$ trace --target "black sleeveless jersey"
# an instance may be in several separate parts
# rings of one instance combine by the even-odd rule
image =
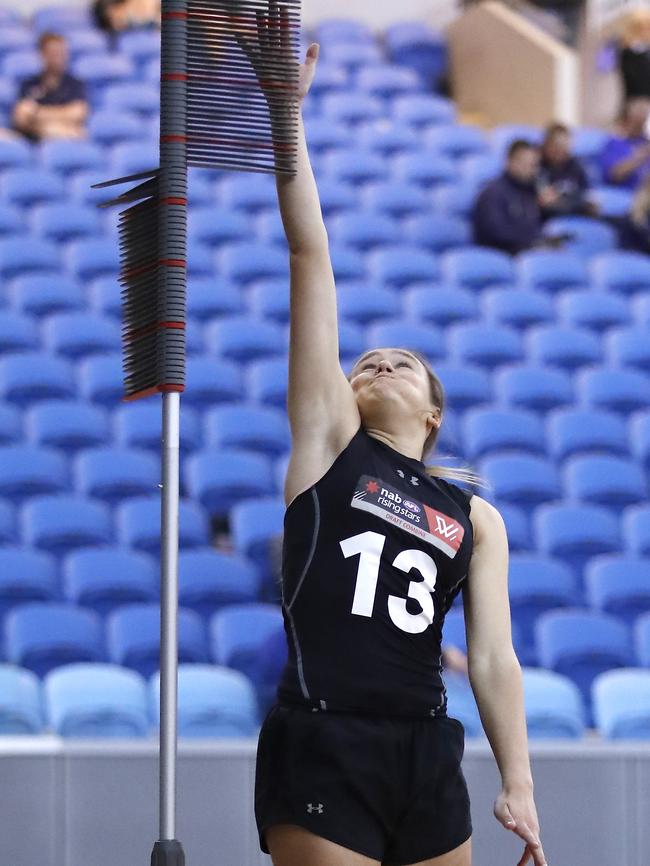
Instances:
[[[291,502],[285,514],[282,572],[283,611],[290,656],[278,688],[279,700],[303,703],[316,708],[410,715],[446,715],[446,695],[441,675],[441,642],[444,617],[466,578],[473,545],[472,527],[469,517],[471,495],[455,485],[426,474],[424,462],[405,456],[360,428],[323,477]]]

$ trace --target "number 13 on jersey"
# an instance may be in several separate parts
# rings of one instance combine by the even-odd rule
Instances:
[[[398,554],[391,565],[407,574],[413,569],[417,569],[422,576],[422,580],[410,581],[407,596],[417,601],[422,610],[414,615],[407,610],[407,599],[392,595],[388,596],[388,611],[391,619],[396,626],[406,632],[416,634],[425,631],[434,619],[434,605],[432,595],[434,591],[437,577],[437,567],[433,559],[423,551],[418,549],[407,549]],[[340,545],[345,559],[359,554],[359,562],[351,614],[368,617],[372,617],[382,552],[386,541],[386,536],[373,531],[367,531],[340,541]]]

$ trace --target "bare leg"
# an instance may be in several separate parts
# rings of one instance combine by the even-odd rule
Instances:
[[[315,835],[296,825],[283,824],[271,827],[266,833],[266,839],[274,866],[380,866],[379,862],[369,858]],[[458,860],[457,863],[441,864],[441,866],[466,866],[465,861]]]
[[[415,866],[471,866],[471,837],[458,847],[447,853],[412,865]]]

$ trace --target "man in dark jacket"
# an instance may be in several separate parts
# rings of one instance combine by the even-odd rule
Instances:
[[[542,215],[536,184],[539,165],[539,153],[537,148],[528,141],[517,139],[509,147],[505,172],[489,183],[479,195],[473,209],[472,218],[475,243],[496,248],[512,254],[516,254],[533,246],[539,240],[542,224]]]
[[[567,215],[594,215],[596,211],[595,205],[588,200],[589,181],[585,170],[579,160],[571,152],[571,138],[569,128],[559,123],[553,123],[547,128],[540,152],[540,167],[538,184],[540,201],[544,218]]]

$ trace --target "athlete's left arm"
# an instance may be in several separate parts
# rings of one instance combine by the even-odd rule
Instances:
[[[495,816],[507,829],[514,830],[527,844],[527,853],[536,865],[545,863],[539,836],[539,826],[533,796],[533,782],[529,759],[521,669],[512,644],[508,589],[508,545],[505,525],[499,512],[489,503],[476,495],[471,498],[471,517],[474,533],[473,551],[463,596],[468,655],[468,674],[484,728],[501,774],[503,788],[495,804]]]

